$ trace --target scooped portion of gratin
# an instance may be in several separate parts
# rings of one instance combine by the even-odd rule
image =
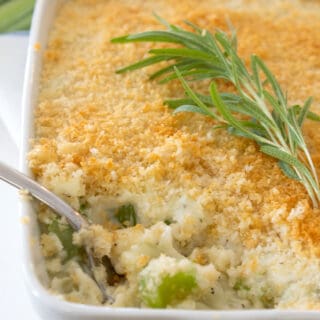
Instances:
[[[97,305],[102,304],[102,296],[99,288],[89,275],[83,246],[92,247],[97,258],[106,264],[97,271],[114,299],[104,304],[120,307],[182,308],[189,309],[235,309],[270,308],[320,309],[320,210],[313,207],[306,191],[300,183],[285,176],[274,159],[262,154],[255,143],[245,138],[232,136],[226,129],[213,129],[213,121],[203,116],[189,113],[174,114],[164,102],[166,98],[183,96],[183,90],[177,80],[164,85],[149,79],[149,75],[156,70],[154,66],[124,74],[116,74],[117,69],[141,59],[153,45],[144,43],[112,44],[110,39],[126,34],[163,28],[153,16],[153,11],[178,26],[186,19],[207,30],[227,29],[230,20],[237,31],[239,55],[249,64],[249,56],[254,53],[261,57],[274,73],[287,92],[291,104],[301,103],[309,96],[314,96],[313,111],[320,105],[320,4],[315,1],[279,1],[135,0],[71,0],[63,3],[57,14],[45,52],[37,107],[35,113],[35,136],[29,158],[30,167],[38,181],[60,196],[94,224],[89,228],[74,234],[66,222],[44,206],[39,205],[38,217],[41,234],[41,245],[49,280],[49,290],[69,301]],[[320,132],[318,123],[307,121],[303,131],[316,167],[320,170]],[[200,81],[195,84],[200,91],[208,86]],[[228,84],[221,84],[228,91]]]

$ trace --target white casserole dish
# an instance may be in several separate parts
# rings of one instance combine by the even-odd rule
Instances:
[[[40,253],[39,246],[36,216],[30,203],[21,203],[21,216],[27,216],[30,223],[22,225],[24,248],[24,271],[28,288],[32,297],[32,302],[42,318],[47,320],[54,319],[66,320],[77,319],[187,319],[219,319],[223,320],[258,319],[320,319],[320,312],[310,311],[259,310],[243,311],[196,311],[174,310],[160,310],[125,308],[116,308],[98,307],[76,304],[64,301],[58,297],[50,294],[46,289],[46,274]],[[23,96],[23,122],[20,168],[24,173],[30,174],[27,162],[27,154],[29,150],[29,141],[33,136],[33,110],[36,104],[41,66],[41,59],[47,40],[49,31],[57,9],[63,0],[38,0],[35,11],[30,38]],[[36,45],[40,44],[40,49],[36,51]]]

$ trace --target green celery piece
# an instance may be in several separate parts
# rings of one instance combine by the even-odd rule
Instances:
[[[48,227],[48,231],[54,233],[58,237],[62,244],[65,251],[66,251],[67,255],[67,260],[79,255],[80,251],[80,248],[74,245],[72,239],[73,241],[73,229],[68,225],[60,224],[56,219],[52,221],[52,222]]]
[[[233,289],[237,291],[242,290],[249,291],[250,289],[251,288],[247,285],[245,283],[244,279],[238,279],[235,284],[234,283]]]
[[[0,33],[4,32],[28,29],[30,24],[31,19],[34,6],[35,0],[12,0],[1,4],[0,7]]]
[[[263,294],[260,298],[260,299],[263,304],[263,305],[266,309],[270,309],[274,308],[275,304],[275,299],[270,294],[269,296],[266,292],[266,294]]]
[[[168,275],[164,276],[159,286],[151,289],[148,286],[148,281],[151,281],[146,277],[142,278],[140,282],[139,289],[142,299],[143,303],[150,307],[155,308],[164,308],[168,305],[178,302],[186,298],[197,286],[196,280],[195,276],[193,272],[184,272],[180,271],[173,275]]]
[[[86,215],[86,210],[90,207],[88,202],[84,202],[80,204],[79,209],[80,214],[85,215]]]
[[[166,225],[169,225],[173,223],[174,221],[170,219],[165,219],[164,222]]]
[[[131,227],[136,225],[137,223],[137,221],[135,209],[133,205],[131,204],[125,204],[127,205],[123,205],[118,208],[115,214],[115,218],[120,222],[123,227]]]

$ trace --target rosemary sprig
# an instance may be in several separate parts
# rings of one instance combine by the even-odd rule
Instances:
[[[314,207],[318,207],[320,200],[320,191],[317,173],[303,136],[301,128],[306,117],[320,122],[320,117],[309,111],[312,99],[307,99],[303,106],[295,105],[289,107],[287,98],[275,77],[262,60],[255,55],[251,56],[251,70],[248,69],[243,61],[237,54],[237,38],[233,29],[230,36],[219,29],[213,34],[196,26],[189,22],[185,22],[192,31],[170,24],[158,16],[157,18],[168,30],[148,31],[112,39],[112,43],[145,42],[159,42],[177,44],[181,46],[149,50],[149,57],[116,71],[121,73],[138,69],[165,61],[170,63],[166,66],[161,68],[151,75],[151,79],[160,79],[160,83],[166,83],[174,79],[179,79],[187,96],[181,99],[169,100],[165,102],[177,112],[196,112],[212,118],[220,122],[216,127],[225,127],[231,134],[248,138],[255,141],[260,147],[261,152],[278,159],[280,168],[289,177],[302,183],[311,198]],[[208,79],[214,80],[210,86],[208,95],[199,94],[191,89],[187,81],[194,81]],[[222,79],[235,87],[236,94],[218,91],[215,79]]]

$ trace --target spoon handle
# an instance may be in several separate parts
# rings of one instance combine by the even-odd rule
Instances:
[[[60,198],[50,191],[27,176],[9,166],[6,165],[0,161],[0,180],[2,180],[21,190],[27,190],[31,195],[47,205],[48,206],[61,216],[66,217],[73,229],[77,231],[84,227],[89,226],[89,223],[76,211]],[[97,284],[102,294],[102,302],[109,301],[115,301],[107,292],[104,283],[96,276],[95,272],[97,265],[93,256],[92,249],[86,246],[86,251],[88,258],[88,262],[90,267],[89,274]]]
[[[28,191],[31,195],[47,205],[57,213],[62,216],[66,217],[73,229],[77,231],[83,227],[88,226],[88,222],[76,211],[59,197],[27,176],[9,166],[5,165],[4,163],[0,162],[0,179],[6,182],[19,189]]]

